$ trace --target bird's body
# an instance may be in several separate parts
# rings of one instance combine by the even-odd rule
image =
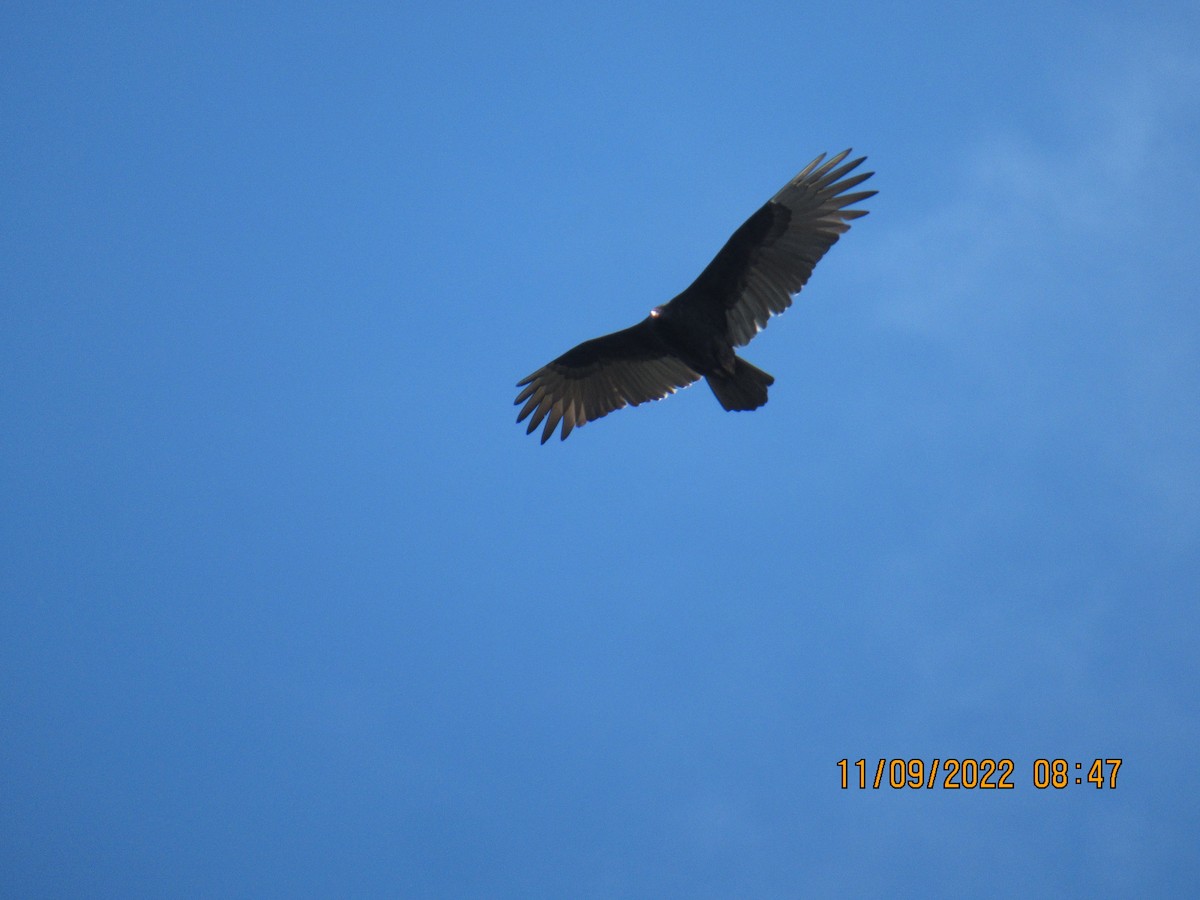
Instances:
[[[738,357],[734,348],[747,344],[774,314],[782,312],[807,281],[816,263],[849,227],[847,222],[867,212],[845,208],[877,192],[844,193],[874,173],[863,173],[842,179],[864,159],[842,164],[848,150],[823,163],[820,155],[752,216],[731,237],[706,269],[688,288],[635,326],[582,343],[521,381],[516,404],[525,403],[517,422],[532,414],[527,434],[546,421],[541,440],[545,444],[561,421],[563,441],[573,429],[621,407],[659,399],[704,377],[725,410],[752,410],[767,403],[767,389],[775,379]]]

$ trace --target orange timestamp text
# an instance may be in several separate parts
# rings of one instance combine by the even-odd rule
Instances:
[[[1015,788],[1016,765],[1011,758],[973,758],[893,759],[881,758],[870,763],[864,758],[852,760],[845,758],[837,761],[841,789],[860,788],[925,789],[1010,790]],[[1096,789],[1116,789],[1117,775],[1123,760],[1119,758],[1096,758],[1080,761],[1061,759],[1038,758],[1033,761],[1031,784],[1037,789],[1062,789],[1072,786],[1090,785]]]

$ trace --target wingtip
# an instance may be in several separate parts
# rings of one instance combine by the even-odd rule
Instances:
[[[868,158],[865,154],[847,163],[843,161],[854,151],[848,147],[829,157],[827,153],[821,153],[806,166],[776,193],[771,201],[778,201],[788,191],[802,184],[813,184],[826,186],[833,183],[859,166]],[[875,174],[871,172],[853,177],[857,180],[846,186],[847,188]]]

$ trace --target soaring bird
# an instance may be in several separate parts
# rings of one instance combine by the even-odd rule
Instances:
[[[847,208],[878,193],[872,190],[847,193],[875,173],[850,174],[866,157],[844,163],[850,149],[831,157],[818,156],[738,228],[696,280],[668,303],[654,308],[646,319],[629,328],[583,342],[520,381],[515,405],[524,403],[516,422],[531,416],[527,433],[531,433],[545,420],[541,441],[544,445],[561,421],[561,440],[565,440],[572,430],[622,407],[660,399],[704,377],[723,408],[732,411],[754,410],[766,403],[773,377],[736,355],[733,348],[747,345],[775,314],[783,312],[806,283],[818,261],[850,226],[848,222],[867,214],[867,210]]]

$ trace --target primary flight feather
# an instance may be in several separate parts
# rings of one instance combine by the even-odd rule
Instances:
[[[541,441],[544,445],[561,422],[561,439],[565,440],[572,430],[624,406],[660,399],[704,377],[725,410],[753,410],[765,404],[774,378],[737,356],[733,349],[748,344],[773,315],[783,312],[808,280],[817,262],[866,210],[847,208],[878,193],[874,191],[848,192],[875,173],[850,174],[866,157],[844,163],[849,149],[826,160],[822,153],[736,230],[709,265],[689,287],[634,326],[580,344],[519,382],[515,404],[524,404],[516,421],[532,416],[526,433],[531,433],[545,420]]]

